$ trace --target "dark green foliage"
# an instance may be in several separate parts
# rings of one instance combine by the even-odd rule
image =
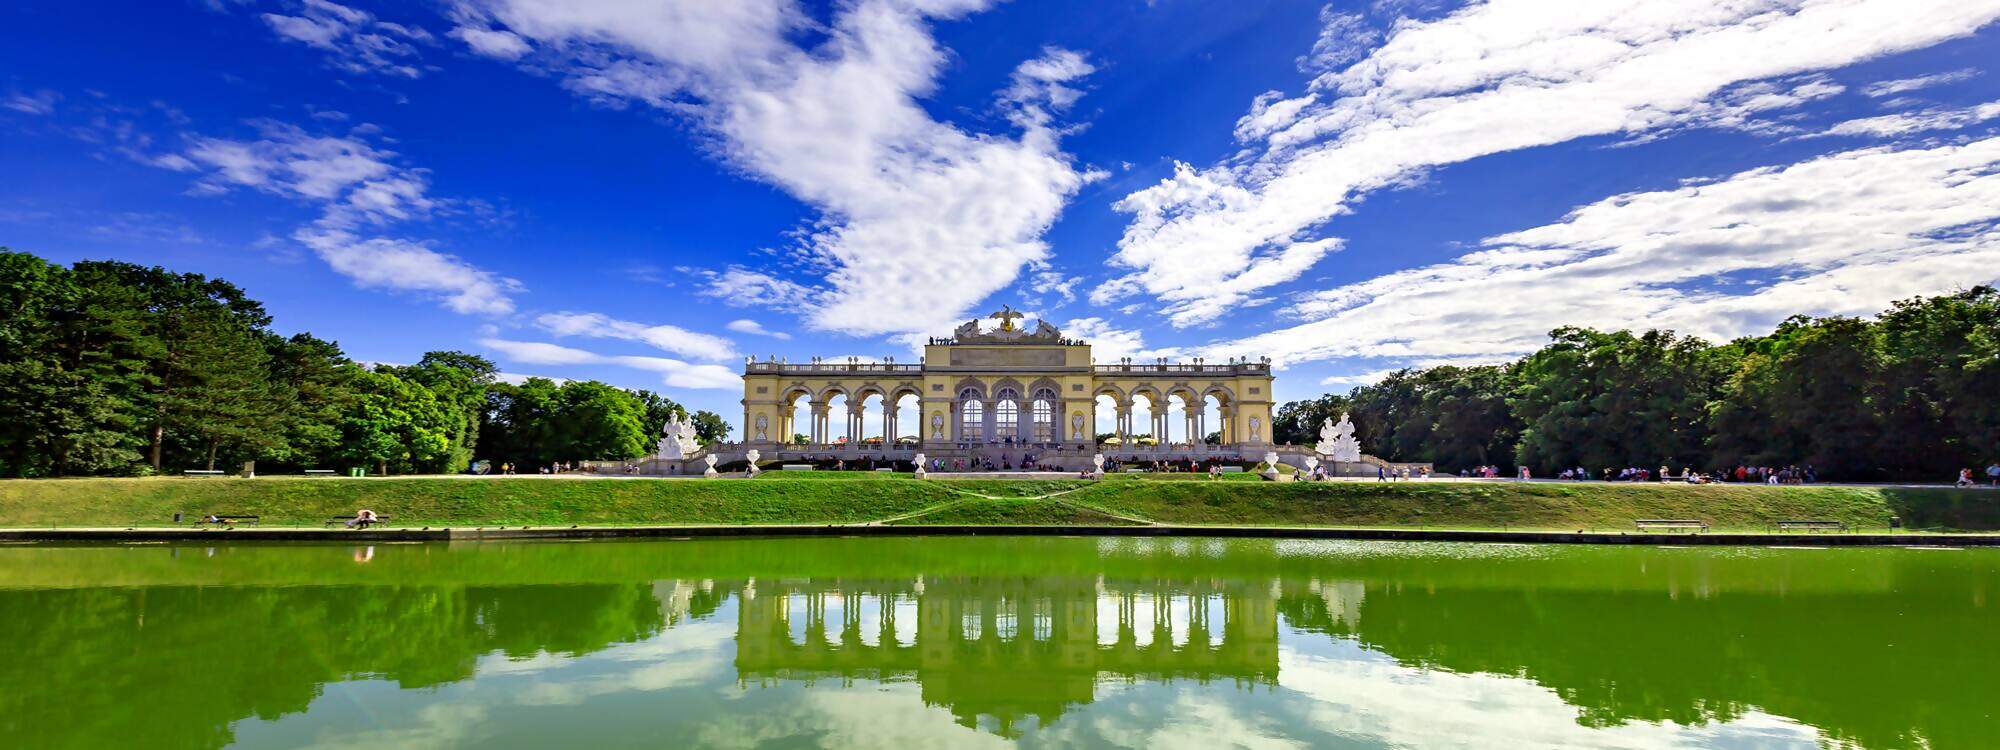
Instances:
[[[1357,388],[1348,398],[1350,415],[1368,453],[1393,460],[1430,460],[1447,470],[1511,463],[1519,427],[1506,402],[1511,381],[1500,367],[1443,367],[1393,372],[1377,384]],[[1315,422],[1308,444],[1317,441],[1318,427]],[[1337,420],[1338,412],[1324,415]]]
[[[1299,445],[1310,445],[1317,442],[1320,427],[1325,419],[1337,419],[1350,408],[1347,397],[1335,394],[1326,394],[1312,400],[1288,402],[1279,407],[1272,419],[1273,439],[1279,443]]]
[[[1721,471],[1740,465],[1811,467],[1821,478],[1949,481],[1959,468],[1978,468],[2000,458],[2000,291],[1980,287],[1951,295],[1900,301],[1876,319],[1794,317],[1769,334],[1719,346],[1658,330],[1639,334],[1566,328],[1554,331],[1550,345],[1504,368],[1446,366],[1397,372],[1348,394],[1284,404],[1274,420],[1279,441],[1309,444],[1317,440],[1317,421],[1349,409],[1366,452],[1394,460],[1431,461],[1450,472],[1480,465],[1531,465],[1541,476],[1579,465],[1593,472],[1626,466]]]
[[[496,385],[494,363],[476,355],[448,351],[427,353],[416,365],[364,368],[345,357],[337,344],[302,333],[286,338],[273,332],[263,307],[231,283],[120,262],[80,262],[67,269],[24,253],[0,252],[0,348],[0,476],[118,475],[200,468],[229,469],[254,460],[262,471],[365,468],[378,473],[453,473],[466,471],[484,434],[510,452],[547,461],[634,457],[645,452],[667,418],[686,415],[681,406],[656,394],[627,392],[598,383]],[[696,423],[718,439],[729,427],[712,413]],[[517,423],[533,427],[517,435],[507,428]]]
[[[720,415],[704,410],[695,413],[692,418],[697,438],[702,445],[707,445],[727,440],[732,427]]]

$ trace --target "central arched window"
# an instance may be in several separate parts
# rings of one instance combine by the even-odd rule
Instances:
[[[996,402],[994,406],[996,419],[996,439],[1016,439],[1020,438],[1019,427],[1019,392],[1011,388],[1002,388],[996,395]]]
[[[1032,406],[1033,440],[1038,443],[1046,443],[1055,442],[1055,392],[1045,388],[1036,390]]]
[[[968,388],[960,392],[960,415],[961,419],[960,430],[961,441],[979,441],[984,439],[984,405],[976,389]]]

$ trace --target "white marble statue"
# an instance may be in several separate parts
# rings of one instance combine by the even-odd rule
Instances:
[[[715,468],[718,458],[715,454],[710,453],[704,456],[704,461],[707,467],[704,472],[704,477],[713,478],[719,475]]]
[[[1338,424],[1329,419],[1324,421],[1320,434],[1320,440],[1313,450],[1337,463],[1356,463],[1361,461],[1361,447],[1354,435],[1355,429],[1348,415],[1344,412]]]
[[[663,431],[663,436],[657,443],[657,457],[666,460],[683,460],[689,457],[700,448],[691,418],[676,419],[671,419],[667,422]]]
[[[757,463],[761,457],[761,452],[755,449],[751,449],[745,453],[745,459],[748,464],[747,472],[749,476],[756,476],[760,471]]]

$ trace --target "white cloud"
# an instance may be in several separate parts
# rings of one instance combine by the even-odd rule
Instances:
[[[1092,345],[1092,357],[1099,363],[1109,364],[1122,357],[1130,357],[1137,360],[1150,360],[1162,357],[1175,360],[1182,355],[1182,350],[1174,347],[1147,348],[1142,335],[1138,330],[1119,328],[1102,318],[1088,317],[1069,320],[1060,327],[1065,337],[1082,340]]]
[[[478,54],[505,60],[514,60],[524,56],[533,50],[520,36],[507,31],[466,26],[462,26],[453,30],[449,35],[462,41],[471,49]]]
[[[1977,70],[1968,68],[1947,72],[1910,78],[1883,81],[1872,84],[1862,89],[1865,95],[1876,98],[1892,96],[1934,86],[1948,84],[1970,79],[1978,74]]]
[[[376,20],[372,14],[325,0],[302,0],[297,5],[297,15],[266,13],[261,16],[270,28],[282,38],[327,52],[329,64],[340,70],[357,74],[377,73],[410,78],[420,77],[422,71],[412,63],[417,55],[415,44],[432,41],[431,34],[421,29]]]
[[[1213,356],[1268,354],[1284,362],[1360,356],[1402,359],[1409,363],[1501,361],[1540,347],[1548,330],[1564,325],[1635,329],[1664,328],[1717,340],[1764,333],[1789,314],[1869,315],[1895,300],[2000,280],[2000,137],[1958,145],[1910,150],[1868,149],[1833,154],[1781,168],[1764,168],[1667,191],[1619,195],[1579,208],[1561,222],[1485,239],[1481,249],[1446,263],[1398,272],[1310,295],[1293,309],[1313,322],[1211,347]]]
[[[1326,386],[1362,386],[1371,385],[1379,382],[1397,371],[1393,369],[1381,369],[1367,372],[1342,375],[1329,376],[1322,379],[1319,384]]]
[[[309,248],[333,269],[363,287],[423,293],[436,297],[447,309],[464,314],[502,315],[514,311],[511,295],[522,290],[520,283],[477,267],[454,256],[437,251],[418,241],[381,237],[362,237],[348,231],[317,224],[295,230],[292,238]]]
[[[1029,290],[1035,296],[1029,300],[1029,304],[1055,306],[1070,303],[1076,299],[1076,288],[1085,280],[1081,277],[1065,275],[1045,262],[1039,262],[1029,266],[1032,272]]]
[[[11,94],[4,101],[0,101],[0,107],[32,115],[48,115],[54,113],[56,102],[62,98],[56,91],[40,90],[29,94]]]
[[[1313,700],[1301,720],[1313,726],[1342,728],[1342,735],[1359,745],[1390,744],[1400,747],[1476,747],[1580,750],[1612,747],[1633,750],[1661,750],[1704,747],[1817,747],[1830,743],[1819,729],[1788,718],[1750,709],[1730,718],[1694,724],[1636,721],[1596,726],[1578,719],[1579,709],[1564,700],[1562,693],[1516,676],[1415,668],[1342,644],[1332,656],[1319,656],[1288,647],[1279,649],[1278,680],[1282,690]]]
[[[800,284],[763,273],[738,267],[731,267],[721,272],[701,271],[695,272],[704,279],[700,294],[717,298],[732,306],[741,307],[758,307],[773,306],[791,308],[803,308],[812,304],[820,291]]]
[[[729,322],[725,327],[729,330],[752,335],[766,336],[782,340],[788,340],[792,338],[791,334],[780,331],[774,331],[766,328],[757,321],[748,319],[740,319]]]
[[[1360,14],[1337,12],[1331,4],[1322,7],[1319,15],[1321,30],[1310,53],[1296,59],[1296,64],[1302,72],[1318,74],[1336,71],[1365,56],[1369,48],[1381,41],[1381,33],[1368,25]]]
[[[740,375],[729,368],[711,364],[696,364],[670,358],[639,356],[613,356],[542,342],[522,341],[489,337],[479,340],[481,345],[514,362],[537,365],[577,365],[606,364],[648,371],[660,374],[664,383],[670,386],[695,389],[740,389],[742,384]]]
[[[559,312],[541,315],[536,320],[537,326],[559,337],[576,336],[625,340],[644,343],[660,350],[704,360],[722,360],[737,356],[733,342],[721,337],[691,331],[677,326],[665,324],[650,325],[613,319],[598,313]]]
[[[356,136],[317,136],[289,124],[264,121],[254,123],[260,137],[253,141],[191,136],[185,152],[149,159],[153,165],[179,171],[204,171],[193,191],[202,194],[221,194],[240,187],[320,205],[320,219],[293,232],[293,239],[312,250],[333,269],[364,287],[413,292],[438,298],[448,309],[467,314],[506,314],[514,309],[513,295],[523,290],[521,284],[415,240],[364,235],[370,230],[390,223],[427,218],[440,204],[428,195],[428,178],[423,171],[397,165],[394,152],[380,149]]]
[[[1958,108],[1937,108],[1844,121],[1829,128],[1822,135],[1893,137],[1928,131],[1960,129],[2000,117],[2000,100],[1972,107]]]
[[[1206,170],[1180,165],[1173,177],[1125,197],[1116,207],[1133,215],[1113,262],[1134,270],[1097,288],[1091,298],[1101,304],[1143,291],[1165,302],[1172,323],[1183,327],[1211,320],[1265,288],[1295,278],[1338,244],[1310,236],[1367,194],[1417,181],[1432,167],[1595,135],[1639,134],[1713,115],[1712,98],[1743,84],[1829,69],[1970,34],[2000,15],[2000,0],[1913,4],[1898,0],[1758,0],[1721,4],[1683,0],[1492,0],[1427,23],[1403,22],[1368,58],[1322,77],[1300,97],[1260,96],[1238,130],[1246,155]]]
[[[861,0],[841,5],[824,26],[786,0],[637,2],[531,0],[464,0],[460,22],[504,29],[568,57],[554,62],[572,91],[615,107],[636,101],[687,117],[714,138],[717,154],[747,174],[777,186],[821,212],[794,248],[826,276],[822,288],[757,286],[805,294],[807,323],[819,328],[861,334],[934,330],[1017,278],[1021,266],[1048,255],[1041,235],[1092,174],[1079,170],[1057,146],[1061,132],[1048,121],[1074,98],[1076,77],[1089,70],[1081,56],[1056,49],[1023,66],[1000,99],[1015,134],[973,133],[932,118],[919,101],[933,93],[948,55],[930,34],[929,24],[982,10],[985,0]],[[729,297],[742,286],[710,290]],[[811,49],[798,46],[797,38],[815,39]]]

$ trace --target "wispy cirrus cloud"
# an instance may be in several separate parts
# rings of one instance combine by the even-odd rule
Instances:
[[[244,188],[320,206],[320,218],[293,232],[291,238],[310,249],[333,269],[363,287],[415,293],[433,297],[450,310],[469,314],[505,314],[514,310],[513,295],[523,290],[520,282],[480,268],[423,240],[379,235],[388,224],[429,218],[441,203],[430,196],[427,172],[399,164],[397,155],[357,135],[317,135],[291,124],[267,120],[251,123],[258,137],[243,139],[191,135],[184,150],[155,159],[156,166],[200,173],[192,192],[216,195]]]
[[[263,13],[260,17],[271,30],[281,38],[322,51],[333,68],[353,74],[378,74],[408,78],[419,78],[424,70],[417,65],[418,46],[433,43],[433,36],[421,28],[379,20],[371,13],[327,0],[299,0],[283,13]]]
[[[1849,136],[1896,137],[1922,132],[1958,129],[2000,118],[2000,100],[1975,106],[1954,108],[1938,107],[1844,121],[1825,130],[1821,135]]]
[[[738,319],[730,322],[725,326],[729,330],[750,335],[764,336],[781,340],[789,340],[793,337],[789,333],[769,329],[757,321],[749,319]]]
[[[538,51],[521,58],[535,69],[554,72],[572,92],[610,106],[649,105],[686,118],[711,137],[716,154],[751,177],[770,183],[820,211],[792,248],[816,279],[802,283],[755,269],[733,269],[712,280],[709,293],[733,301],[775,293],[800,303],[809,326],[859,335],[933,330],[963,315],[975,302],[1013,283],[1024,265],[1047,257],[1042,235],[1072,196],[1096,175],[1074,164],[1058,145],[1062,130],[1052,121],[1080,95],[1079,81],[1093,66],[1079,53],[1054,48],[1021,66],[996,101],[1014,133],[975,132],[935,119],[922,107],[949,55],[930,34],[930,26],[985,9],[986,1],[921,2],[862,0],[840,5],[824,25],[787,0],[631,2],[530,0],[461,0],[453,13],[467,37],[504,30]]]
[[[599,313],[558,312],[540,315],[536,319],[537,326],[557,337],[577,337],[611,339],[639,342],[663,351],[710,361],[728,359],[738,356],[732,341],[722,337],[700,333],[670,324],[646,324],[614,319]]]
[[[696,389],[738,389],[742,387],[740,374],[722,365],[692,363],[677,359],[647,356],[614,356],[542,342],[523,341],[489,337],[480,340],[480,345],[497,353],[508,361],[523,364],[551,366],[578,365],[610,365],[648,371],[660,375],[663,383],[669,386]]]
[[[1875,148],[1835,153],[1788,166],[1757,169],[1672,190],[1614,196],[1577,209],[1560,222],[1485,239],[1480,249],[1449,262],[1399,272],[1311,294],[1292,308],[1310,322],[1211,347],[1211,356],[1269,354],[1287,363],[1350,357],[1386,358],[1416,365],[1506,360],[1540,347],[1551,329],[1568,324],[1613,329],[1665,328],[1718,340],[1762,333],[1792,314],[1870,315],[1898,299],[2000,280],[2000,136],[1936,148]]]
[[[1975,69],[1967,68],[1922,76],[1882,81],[1866,86],[1862,90],[1866,96],[1880,98],[1893,96],[1936,86],[1949,84],[1971,79],[1980,73]]]
[[[1913,4],[1896,0],[1756,0],[1733,3],[1643,0],[1492,0],[1426,23],[1401,23],[1365,58],[1315,79],[1303,95],[1260,95],[1237,129],[1245,154],[1207,169],[1180,164],[1171,178],[1126,196],[1116,207],[1132,216],[1113,262],[1131,270],[1093,290],[1092,301],[1105,305],[1141,293],[1161,300],[1175,326],[1209,322],[1276,284],[1291,281],[1341,245],[1337,239],[1314,236],[1370,193],[1420,181],[1427,170],[1492,154],[1604,135],[1634,135],[1716,116],[1718,96],[1743,85],[1819,71],[1968,35],[2000,16],[2000,0]],[[1792,106],[1795,96],[1739,97],[1723,113],[1739,121],[1762,105]]]

